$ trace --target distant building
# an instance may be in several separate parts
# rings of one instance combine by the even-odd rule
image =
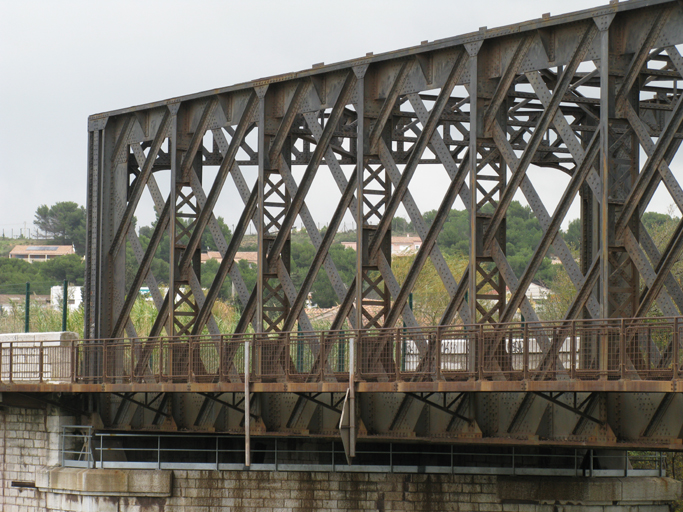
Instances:
[[[541,283],[537,281],[532,281],[529,285],[525,294],[529,300],[536,301],[536,302],[546,300],[548,296],[552,294],[552,291]],[[506,293],[509,299],[512,295],[509,288],[506,288]]]
[[[257,265],[258,253],[255,251],[247,251],[243,252],[237,252],[233,261],[238,262],[241,260],[245,260],[251,265]],[[201,254],[201,264],[205,263],[210,260],[215,260],[219,263],[223,262],[222,261],[222,257],[220,251],[210,251]]]
[[[392,236],[391,241],[391,254],[396,256],[416,254],[422,245],[422,241],[420,237],[407,235],[408,236]],[[356,250],[356,242],[341,242],[344,247]]]
[[[68,286],[67,291],[67,302],[68,310],[72,311],[78,308],[82,302],[82,286]],[[54,309],[61,310],[63,302],[63,286],[61,285],[51,287],[50,303]]]
[[[9,252],[9,258],[14,259],[21,259],[30,263],[37,261],[46,261],[61,256],[71,254],[75,254],[75,248],[71,245],[53,245],[49,246],[31,245],[26,246],[16,246]]]

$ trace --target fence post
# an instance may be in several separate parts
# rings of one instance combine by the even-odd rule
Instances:
[[[673,339],[672,338],[673,346],[673,362],[672,366],[673,374],[673,379],[678,379],[679,369],[679,353],[680,349],[679,342],[680,344],[679,333],[679,319],[677,316],[674,320],[674,324]]]
[[[76,381],[77,367],[76,369],[77,363],[77,349],[75,344],[75,340],[71,340],[71,379],[72,383]]]
[[[523,334],[523,368],[524,380],[528,380],[529,376],[529,340],[528,323],[524,322],[523,327],[524,325]]]
[[[245,466],[248,468],[251,464],[250,441],[250,347],[249,336],[245,337],[244,352],[244,403],[245,452]],[[255,333],[253,337],[255,340]]]
[[[405,371],[405,350],[402,350],[403,344],[401,337],[400,328],[395,328],[395,358],[396,380],[400,380],[400,372]]]
[[[319,372],[320,382],[324,382],[324,374],[326,357],[325,340],[325,331],[320,331],[319,343],[320,347],[319,348],[320,354],[319,352],[320,364],[320,370]]]
[[[623,318],[620,321],[620,328],[619,351],[620,379],[626,379],[625,370],[625,357],[626,345],[625,326],[625,322]]]
[[[479,326],[479,341],[477,349],[477,372],[479,380],[483,380],[483,373],[484,367],[483,369],[484,356],[483,351],[484,353],[484,329],[483,324]]]
[[[437,380],[441,380],[441,327],[437,325],[436,329],[435,350],[436,350],[435,359],[435,364],[436,366],[435,371]]]
[[[572,320],[571,327],[571,333],[570,350],[571,354],[570,373],[570,378],[575,380],[576,376],[577,357],[576,336],[576,322]]]
[[[223,362],[224,356],[224,337],[222,334],[219,339],[219,355],[218,372],[219,382],[223,382],[224,380]]]
[[[296,354],[296,369],[298,373],[302,373],[304,366],[304,348],[302,342],[302,329],[301,324],[297,321]]]
[[[44,370],[44,342],[41,341],[39,347],[39,382],[43,383],[44,379],[44,374],[43,376]]]
[[[104,383],[109,382],[108,367],[109,350],[107,346],[108,340],[102,340],[102,379]]]
[[[26,283],[25,300],[25,333],[28,333],[30,329],[29,327],[30,321],[30,283],[28,282]]]
[[[158,338],[159,347],[158,366],[158,382],[162,382],[163,380],[163,368],[165,360],[164,359],[163,342],[163,338],[159,337],[161,338]]]
[[[68,281],[64,279],[63,286],[63,301],[62,324],[62,331],[67,331],[67,323],[68,301]]]
[[[13,342],[9,342],[9,373],[8,380],[10,384],[13,382]]]
[[[187,344],[188,346],[188,382],[194,382],[194,374],[193,369],[194,365],[193,342],[191,338],[188,338]]]

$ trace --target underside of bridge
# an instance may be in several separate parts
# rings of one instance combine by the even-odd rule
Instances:
[[[644,227],[642,215],[664,201],[683,213],[680,156],[683,114],[683,5],[678,1],[635,0],[440,40],[414,47],[144,105],[90,116],[88,139],[88,214],[85,330],[88,341],[64,342],[52,351],[40,344],[40,369],[12,370],[38,353],[18,346],[0,381],[5,401],[59,404],[90,417],[100,429],[221,432],[244,436],[338,437],[341,423],[350,440],[394,441],[639,449],[680,449],[683,433],[679,318],[683,310],[683,288],[672,270],[683,249],[683,219],[664,241]],[[573,298],[563,319],[548,322],[526,293],[548,255],[559,259],[573,287]],[[513,200],[526,201],[544,232],[520,276],[513,271],[506,250],[506,216]],[[437,325],[421,326],[407,302],[429,260],[439,276],[445,299]],[[456,275],[436,241],[453,207],[469,211],[469,263]],[[392,219],[404,211],[422,241],[406,275],[398,279],[392,270]],[[316,330],[304,307],[313,284],[324,271],[340,304],[328,330]],[[343,223],[355,223],[357,256],[354,280],[345,283],[330,250]],[[211,311],[228,276],[241,314],[234,332],[224,332]],[[302,280],[291,273],[291,232],[303,225],[315,252]],[[257,280],[250,290],[234,258],[249,231],[257,233]],[[223,257],[214,281],[202,289],[200,255],[205,236],[210,236]],[[328,183],[329,216],[317,220],[306,205],[317,183]],[[572,207],[580,211],[581,246],[569,247],[559,231]],[[148,327],[136,325],[131,314],[144,286],[156,311]],[[225,203],[242,212],[231,238],[224,237],[214,212]],[[142,244],[133,219],[148,204],[158,216],[152,235]],[[410,190],[430,188],[437,214],[425,218]],[[171,264],[159,269],[161,250]]]

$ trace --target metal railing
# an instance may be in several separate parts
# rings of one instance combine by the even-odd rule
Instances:
[[[295,471],[472,474],[616,477],[621,476],[666,476],[666,459],[661,452],[601,452],[599,457],[590,449],[569,449],[551,454],[502,447],[487,451],[452,445],[413,446],[405,443],[358,443],[356,457],[351,465],[347,463],[341,442],[323,440],[294,446],[289,441],[276,438],[261,437],[252,439],[251,467],[244,466],[244,440],[242,436],[224,435],[119,433],[97,432],[86,426],[63,426],[60,460],[65,467],[127,469]]]
[[[599,379],[666,380],[679,379],[681,366],[680,334],[681,318],[658,318],[561,321],[366,330],[264,333],[203,336],[85,340],[63,342],[1,343],[0,384],[19,382],[124,383],[243,382],[247,363],[251,382],[315,382],[348,380],[350,368],[355,368],[354,378],[370,382],[437,380],[453,381],[478,380],[594,380]],[[245,361],[245,345],[250,344],[249,361]]]

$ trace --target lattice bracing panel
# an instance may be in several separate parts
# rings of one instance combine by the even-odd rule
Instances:
[[[331,329],[420,327],[407,302],[429,260],[448,297],[439,316],[441,326],[544,320],[545,311],[526,296],[546,257],[558,258],[576,293],[563,319],[634,318],[658,312],[675,317],[683,311],[683,291],[672,271],[683,247],[683,222],[663,241],[648,232],[641,218],[666,196],[683,213],[683,191],[679,183],[676,155],[681,140],[683,59],[676,45],[683,42],[683,10],[677,2],[664,1],[615,3],[602,8],[457,37],[398,51],[90,117],[89,138],[87,288],[86,332],[90,338],[138,338],[131,314],[141,286],[148,286],[157,312],[152,336],[222,335],[211,311],[228,275],[241,310],[236,333],[310,331],[313,327],[303,306],[323,268],[340,305]],[[521,272],[514,270],[507,237],[507,218],[514,199],[527,203],[543,232]],[[455,202],[464,204],[469,216],[469,263],[464,274],[449,267],[437,239]],[[391,225],[396,215],[404,210],[422,242],[401,281],[392,272]],[[343,220],[351,216],[357,228],[355,279],[345,282],[329,252]],[[488,344],[474,345],[467,356],[472,372],[478,364],[504,372],[515,358],[515,342],[496,337]],[[291,231],[298,224],[305,226],[316,255],[301,280],[291,275]],[[258,239],[258,280],[253,290],[248,289],[234,259],[251,225]],[[335,188],[324,233],[306,204],[313,186],[323,175],[332,177]],[[229,183],[238,191],[240,217],[231,239],[226,240],[213,214]],[[224,259],[209,289],[201,289],[200,241],[209,232]],[[150,193],[158,219],[150,236],[141,242],[132,222],[144,194]],[[429,186],[432,173],[448,176],[448,187],[430,190],[437,213],[427,222],[411,191]],[[573,205],[581,208],[581,243],[571,248],[560,235]],[[584,363],[608,364],[609,343],[603,339],[579,350]],[[549,366],[561,367],[556,360],[557,341],[550,332],[538,339]],[[548,199],[547,187],[565,187],[558,202]],[[169,268],[151,270],[162,249]],[[427,339],[415,346],[420,356],[431,350]],[[88,364],[96,374],[102,363],[95,355]],[[638,366],[625,351],[623,365]],[[661,358],[672,348],[654,347]],[[387,359],[392,348],[381,341]]]

